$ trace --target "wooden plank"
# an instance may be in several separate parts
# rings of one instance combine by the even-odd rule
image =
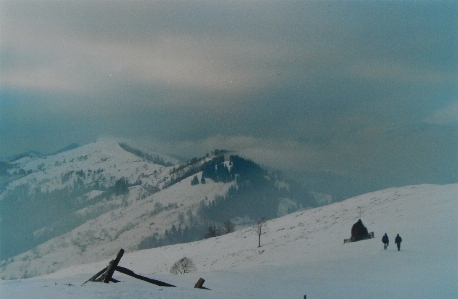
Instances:
[[[117,266],[115,270],[130,276],[147,282],[160,286],[169,287],[175,287],[175,286],[161,281],[149,278],[139,275],[128,269],[120,266]]]
[[[102,274],[101,280],[105,283],[109,283],[112,278],[113,274],[121,259],[124,253],[124,251],[122,248],[118,253],[118,254],[115,260],[110,261],[110,262],[104,274]]]
[[[91,281],[96,281],[98,277],[104,273],[106,271],[107,267],[106,267],[100,271],[89,279],[82,284],[83,285],[88,282]]]

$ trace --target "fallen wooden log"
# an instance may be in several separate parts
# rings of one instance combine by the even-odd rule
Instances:
[[[118,254],[115,260],[110,261],[110,262],[106,270],[102,275],[100,279],[105,283],[109,283],[111,280],[115,270],[119,263],[124,253],[124,251],[122,248],[118,253]]]
[[[149,278],[139,275],[128,269],[120,266],[117,266],[115,270],[125,274],[138,279],[154,284],[159,286],[170,287],[176,287],[176,286],[157,280]]]
[[[105,272],[107,268],[105,268],[103,269],[93,276],[86,281],[81,285],[83,285],[88,282],[91,281],[93,282],[97,280],[97,278]]]
[[[160,286],[167,287],[174,287],[176,286],[161,281],[142,276],[135,273],[132,270],[119,266],[118,265],[124,253],[122,248],[118,253],[116,258],[110,261],[108,266],[103,269],[86,281],[82,285],[90,281],[95,282],[102,282],[106,283],[113,282],[115,283],[120,282],[112,277],[115,271],[118,271],[122,273],[144,281]]]
[[[106,283],[113,282],[115,283],[120,282],[112,277],[115,271],[117,271],[140,280],[148,282],[159,286],[168,287],[176,287],[176,286],[157,280],[146,277],[135,273],[131,270],[124,267],[118,265],[124,253],[122,248],[118,253],[116,258],[110,261],[108,266],[103,269],[94,275],[82,284],[83,285],[89,281],[96,282],[102,282]],[[204,289],[211,290],[203,286],[205,279],[200,278],[195,285],[194,288]]]

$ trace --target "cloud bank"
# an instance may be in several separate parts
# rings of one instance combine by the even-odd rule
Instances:
[[[147,141],[154,146],[184,156],[199,156],[216,148],[235,150],[263,163],[299,173],[326,172],[356,178],[383,181],[385,185],[430,182],[447,182],[457,179],[452,174],[458,165],[457,156],[458,34],[457,3],[453,1],[416,2],[396,1],[367,2],[355,1],[203,1],[1,1],[0,7],[1,44],[0,155],[4,157],[30,149],[51,152],[72,142],[85,143],[107,136]]]

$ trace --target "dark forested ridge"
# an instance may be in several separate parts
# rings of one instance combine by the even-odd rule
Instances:
[[[183,215],[179,225],[170,227],[165,230],[163,235],[155,234],[144,239],[139,245],[139,249],[144,249],[199,240],[205,237],[211,237],[226,233],[231,225],[231,220],[238,217],[251,219],[255,221],[260,218],[271,219],[277,217],[280,203],[282,199],[287,198],[296,204],[288,208],[288,213],[306,207],[312,207],[318,205],[308,190],[296,184],[291,183],[284,187],[278,186],[278,178],[264,169],[258,164],[248,159],[243,158],[237,155],[231,155],[228,160],[222,155],[214,158],[186,171],[187,176],[194,176],[190,185],[203,184],[209,180],[216,182],[233,183],[226,195],[217,197],[212,202],[207,199],[202,200],[197,211],[197,215],[191,220],[185,221],[185,218],[193,217],[192,212],[188,211],[187,215]],[[196,174],[201,171],[201,178]]]

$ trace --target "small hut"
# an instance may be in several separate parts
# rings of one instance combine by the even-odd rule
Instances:
[[[352,227],[351,232],[351,241],[353,242],[361,240],[367,238],[369,233],[367,229],[362,222],[360,218]]]
[[[367,228],[364,225],[361,220],[360,218],[352,227],[351,232],[351,237],[350,239],[346,239],[345,238],[344,243],[360,241],[360,240],[369,239],[374,237],[374,233],[373,232],[369,233]]]

